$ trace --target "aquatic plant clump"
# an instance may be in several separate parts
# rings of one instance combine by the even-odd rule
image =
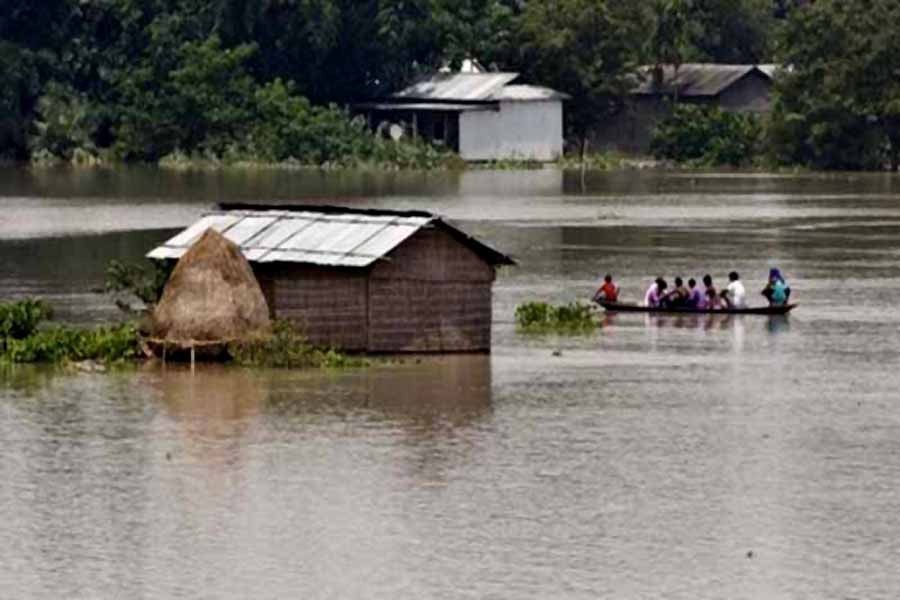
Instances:
[[[274,321],[271,335],[231,343],[228,347],[228,353],[236,364],[251,366],[289,368],[346,368],[363,366],[367,364],[365,360],[348,356],[336,350],[318,348],[309,343],[308,339],[288,321]]]
[[[547,333],[580,334],[590,333],[596,329],[598,324],[592,306],[576,302],[560,305],[554,305],[544,302],[528,302],[517,306],[515,313],[516,326],[519,330],[528,333]]]
[[[36,330],[40,323],[52,317],[52,309],[45,301],[34,299],[26,299],[20,301],[0,304],[0,341],[8,338],[17,339],[26,338]]]
[[[140,339],[136,328],[130,323],[115,326],[92,329],[84,329],[56,326],[34,332],[28,336],[21,339],[11,338],[4,339],[3,348],[0,354],[0,361],[14,363],[55,363],[91,360],[106,362],[118,362],[136,358],[140,351]]]

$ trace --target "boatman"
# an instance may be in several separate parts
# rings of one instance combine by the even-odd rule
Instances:
[[[611,274],[606,274],[603,283],[598,289],[594,295],[593,299],[595,302],[601,300],[613,303],[617,302],[619,290],[618,286],[613,281]]]

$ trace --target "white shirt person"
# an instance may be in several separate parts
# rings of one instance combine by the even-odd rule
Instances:
[[[723,295],[729,307],[732,308],[742,309],[747,308],[746,297],[746,292],[737,272],[732,271],[729,275],[729,283]]]

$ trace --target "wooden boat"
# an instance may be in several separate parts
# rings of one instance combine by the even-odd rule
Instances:
[[[597,300],[597,303],[609,312],[665,314],[703,314],[716,315],[720,314],[733,315],[785,315],[795,308],[797,304],[778,305],[759,307],[737,308],[703,309],[698,309],[687,307],[649,307],[637,304],[617,303]]]

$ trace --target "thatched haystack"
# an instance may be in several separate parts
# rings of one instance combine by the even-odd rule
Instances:
[[[166,284],[163,294],[152,315],[152,334],[156,341],[175,348],[181,348],[226,343],[231,341],[250,338],[267,333],[271,328],[268,306],[250,265],[237,246],[212,229],[208,229],[180,259]]]

